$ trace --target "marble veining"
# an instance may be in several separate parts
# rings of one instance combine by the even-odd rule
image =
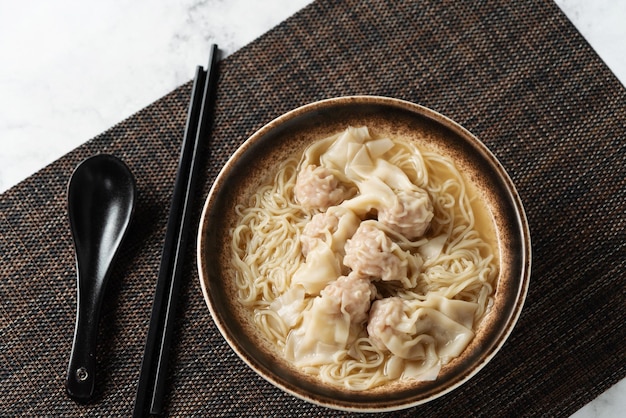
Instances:
[[[205,65],[210,43],[217,43],[226,57],[312,2],[308,0],[166,0],[155,2],[150,0],[85,2],[80,0],[33,0],[28,2],[0,0],[0,154],[0,193],[6,190],[94,136],[116,124],[192,78],[196,64]],[[622,83],[626,86],[626,24],[626,0],[555,0],[558,5]],[[574,414],[574,418],[606,418],[623,416],[626,409],[626,378]]]
[[[169,0],[154,2],[149,0],[92,2],[76,0],[35,0],[27,2],[0,1],[0,130],[0,192],[4,191],[81,144],[136,112],[182,84],[193,78],[196,65],[206,65],[209,44],[217,43],[226,57],[307,5],[312,0],[270,0],[261,2],[248,0]]]

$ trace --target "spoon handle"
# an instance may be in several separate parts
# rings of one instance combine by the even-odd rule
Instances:
[[[88,402],[93,395],[95,384],[96,358],[96,346],[101,294],[104,286],[99,286],[88,292],[81,292],[81,279],[76,280],[79,286],[78,293],[76,325],[66,380],[66,389],[69,396],[77,402]],[[81,301],[81,297],[87,299]],[[87,283],[82,283],[83,287]]]

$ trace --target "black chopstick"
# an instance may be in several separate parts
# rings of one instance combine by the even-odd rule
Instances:
[[[184,255],[186,251],[193,192],[197,178],[199,143],[206,135],[216,81],[216,67],[218,50],[216,45],[211,45],[209,63],[206,71],[199,65],[196,70],[187,117],[187,122],[184,135],[167,226],[159,273],[156,286],[150,322],[140,374],[133,417],[141,417],[162,412],[169,355],[174,325],[177,298],[179,292]]]

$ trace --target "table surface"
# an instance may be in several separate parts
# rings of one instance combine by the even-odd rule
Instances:
[[[310,0],[268,0],[261,3],[249,0],[209,1],[199,4],[191,0],[152,2],[142,0],[129,3],[118,0],[89,4],[75,0],[62,0],[52,3],[41,0],[27,3],[2,0],[0,4],[0,54],[3,58],[0,76],[0,193],[6,190],[104,130],[109,128],[192,78],[195,66],[205,62],[209,43],[217,43],[226,56],[234,52],[308,4]],[[556,0],[558,5],[622,83],[626,86],[626,28],[622,23],[626,18],[626,0]],[[626,407],[626,378],[577,412],[574,417],[618,417]]]

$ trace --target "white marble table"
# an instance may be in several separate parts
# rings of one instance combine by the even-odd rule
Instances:
[[[31,1],[0,0],[0,193],[6,190],[94,136],[109,128],[192,78],[195,66],[205,62],[209,43],[215,42],[227,55],[235,51],[308,4],[311,0],[209,0],[202,2],[191,0],[132,1],[114,0],[91,2],[79,0]],[[557,3],[625,86],[626,78],[626,0],[556,0]],[[626,416],[626,378],[575,414],[575,418]]]

